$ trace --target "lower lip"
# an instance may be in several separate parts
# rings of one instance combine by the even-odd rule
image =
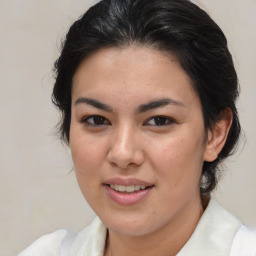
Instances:
[[[132,205],[137,203],[143,199],[149,194],[153,187],[148,187],[147,189],[141,190],[131,193],[124,193],[116,191],[112,189],[107,185],[104,185],[104,186],[109,197],[115,202],[121,205],[128,206],[128,205]]]

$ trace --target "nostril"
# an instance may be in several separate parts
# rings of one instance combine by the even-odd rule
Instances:
[[[133,140],[129,139],[129,143],[127,142],[128,138],[122,143],[115,142],[111,147],[107,155],[107,159],[112,166],[117,167],[124,169],[129,168],[133,166],[138,166],[142,164],[144,160],[144,155],[138,144],[133,141]]]
[[[117,165],[116,163],[112,162],[109,163],[114,167],[118,166]]]

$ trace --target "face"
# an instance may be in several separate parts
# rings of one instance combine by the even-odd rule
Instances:
[[[96,213],[106,225],[110,231],[129,236],[137,236],[149,234],[168,226],[176,227],[187,221],[193,212],[201,205],[199,188],[202,166],[207,149],[202,111],[199,98],[192,86],[191,80],[181,67],[175,57],[151,48],[133,46],[121,49],[114,48],[102,49],[83,61],[74,76],[72,92],[72,108],[70,132],[70,145],[78,183],[85,198]]]

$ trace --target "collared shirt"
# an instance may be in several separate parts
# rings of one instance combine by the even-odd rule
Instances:
[[[234,238],[237,231],[243,224],[234,216],[220,206],[218,204],[212,197],[195,230],[190,238],[181,250],[176,256],[229,256]],[[107,229],[97,216],[92,223],[83,230],[77,234],[72,246],[70,256],[104,256],[105,242],[107,233]],[[59,230],[48,235],[43,236],[37,240],[29,247],[17,256],[55,256],[59,255],[62,241],[67,234],[67,230]],[[240,255],[244,256],[248,255]]]

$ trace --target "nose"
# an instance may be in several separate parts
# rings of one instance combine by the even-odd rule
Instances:
[[[144,156],[139,137],[137,132],[133,129],[127,125],[125,127],[125,125],[117,129],[114,133],[113,131],[112,141],[111,141],[109,150],[107,156],[108,161],[113,165],[114,165],[122,169],[126,169],[132,166],[138,166],[142,164],[144,160]]]

